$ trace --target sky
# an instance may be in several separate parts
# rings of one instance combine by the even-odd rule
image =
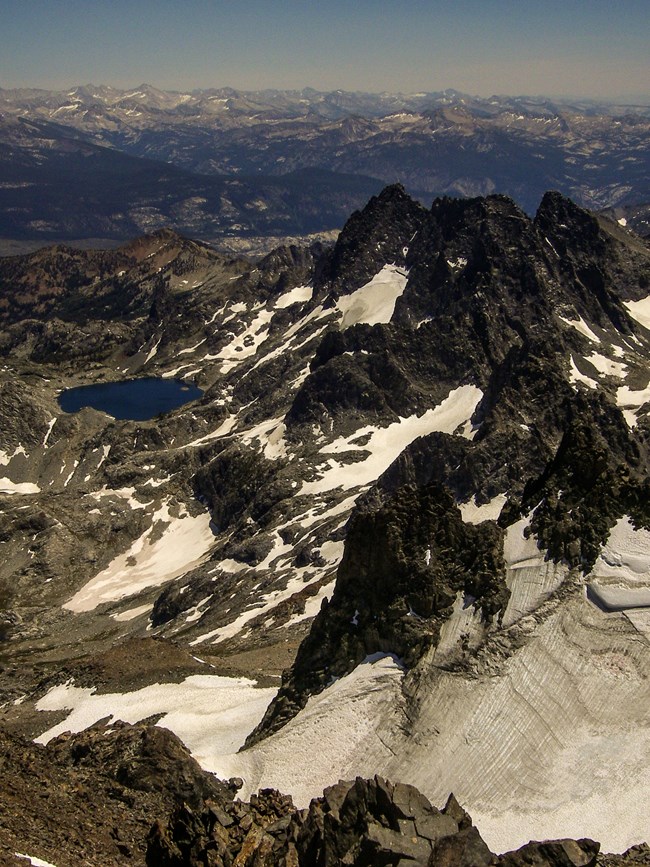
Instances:
[[[88,83],[130,88],[144,82],[170,91],[225,86],[251,90],[267,88],[420,92],[452,88],[483,97],[492,94],[566,96],[649,101],[650,93],[650,2],[643,0],[461,0],[201,0],[0,0],[0,87],[39,87],[59,90]]]

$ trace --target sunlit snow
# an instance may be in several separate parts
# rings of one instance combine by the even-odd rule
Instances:
[[[259,721],[277,690],[267,688],[257,689],[254,681],[244,678],[230,678],[213,675],[191,675],[181,683],[154,684],[133,692],[96,695],[93,689],[77,687],[70,683],[53,687],[36,703],[37,710],[44,711],[70,710],[69,716],[36,738],[36,742],[44,744],[64,731],[79,732],[107,717],[112,721],[121,720],[132,724],[155,714],[164,714],[158,725],[169,729],[180,737],[203,766],[209,768],[206,758],[214,753],[226,755],[236,751]]]
[[[221,372],[225,373],[238,365],[246,358],[255,355],[259,347],[268,337],[267,327],[273,315],[273,310],[262,309],[246,329],[240,334],[234,337],[220,352],[213,356],[205,356],[211,360],[218,360],[222,361]]]
[[[0,494],[4,493],[9,494],[35,494],[41,492],[39,487],[36,483],[24,482],[18,483],[14,482],[8,478],[0,478]]]
[[[650,330],[650,296],[638,301],[630,301],[624,302],[624,305],[627,309],[630,316],[646,328]]]
[[[612,529],[604,545],[589,577],[591,591],[602,604],[611,609],[620,609],[640,607],[650,607],[650,532],[642,528],[636,529],[628,516],[622,516]]]
[[[149,603],[129,609],[119,613],[115,613],[110,616],[118,622],[128,622],[142,615],[150,613],[153,608],[153,604]]]
[[[312,287],[307,285],[296,287],[279,297],[275,302],[275,308],[285,309],[295,303],[305,302],[311,299],[313,291]]]
[[[485,504],[477,505],[474,497],[468,502],[459,505],[463,521],[472,524],[478,524],[484,521],[491,520],[497,520],[507,500],[507,494],[499,494]]]
[[[46,861],[35,856],[31,856],[26,854],[22,854],[17,852],[15,854],[16,857],[29,861],[32,867],[55,867],[55,865],[50,862]]]
[[[623,414],[630,428],[635,428],[637,421],[637,413],[634,411],[639,409],[650,400],[650,386],[640,390],[632,390],[627,386],[622,386],[617,389],[616,398],[617,405],[622,408]]]
[[[186,514],[181,517],[171,517],[168,500],[153,514],[151,526],[130,546],[129,550],[115,558],[106,568],[92,579],[67,602],[63,607],[77,613],[93,610],[102,603],[118,600],[152,586],[157,586],[181,575],[203,562],[214,542],[209,513],[191,517]],[[151,537],[160,533],[155,540]]]
[[[594,351],[591,355],[586,358],[600,373],[622,379],[624,378],[627,370],[627,365],[621,362],[614,361]]]
[[[470,419],[483,395],[480,389],[472,385],[465,385],[451,391],[448,397],[433,409],[428,410],[421,416],[403,418],[385,428],[366,426],[346,438],[340,438],[319,450],[323,455],[357,451],[368,453],[368,457],[361,461],[347,464],[329,458],[329,467],[317,480],[303,483],[299,494],[314,494],[337,488],[349,489],[367,484],[376,480],[408,445],[418,437],[434,432],[443,432],[451,434]],[[351,441],[366,434],[371,434],[368,443],[363,446],[356,445]]]
[[[389,748],[385,746],[384,737],[394,716],[399,713],[403,667],[395,656],[377,653],[370,656],[349,674],[335,681],[321,694],[310,697],[305,708],[278,733],[243,753],[227,755],[214,749],[205,758],[205,766],[224,779],[236,775],[245,781],[240,797],[247,798],[260,787],[275,787],[284,792],[290,792],[298,807],[307,807],[311,798],[321,795],[323,788],[343,779],[374,775],[378,763],[390,756]]]
[[[600,339],[591,329],[582,317],[580,317],[576,320],[570,320],[563,317],[559,317],[564,323],[570,326],[594,343],[601,343]]]
[[[598,384],[595,380],[580,372],[576,365],[572,356],[570,356],[570,382],[573,384],[582,383],[592,389],[598,388]]]
[[[344,314],[340,324],[342,330],[355,324],[364,323],[370,325],[389,322],[393,314],[397,298],[403,294],[408,278],[408,273],[394,265],[385,265],[377,275],[369,282],[351,294],[340,297],[337,303],[338,309]]]

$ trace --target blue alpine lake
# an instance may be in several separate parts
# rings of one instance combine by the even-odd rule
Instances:
[[[64,412],[73,413],[84,407],[91,407],[120,420],[147,420],[197,399],[202,396],[203,391],[196,386],[179,380],[150,377],[114,382],[110,382],[76,387],[63,391],[58,398],[59,405]]]

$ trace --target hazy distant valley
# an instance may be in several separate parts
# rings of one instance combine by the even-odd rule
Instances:
[[[554,188],[590,209],[614,208],[634,226],[635,212],[624,209],[650,202],[648,174],[650,111],[647,106],[555,103],[544,99],[497,97],[482,100],[452,91],[408,95],[305,91],[242,92],[226,89],[172,94],[145,85],[130,91],[87,85],[67,92],[0,90],[0,233],[6,252],[19,251],[6,241],[41,242],[102,239],[120,241],[167,226],[190,236],[244,251],[269,250],[283,238],[299,239],[340,230],[348,214],[387,184],[398,181],[427,205],[437,195],[470,196],[501,193],[510,195],[531,215],[546,190]]]

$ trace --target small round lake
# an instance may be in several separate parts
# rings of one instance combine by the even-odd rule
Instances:
[[[91,407],[120,420],[147,420],[197,399],[204,393],[198,387],[179,380],[150,377],[116,382],[101,383],[67,389],[59,395],[58,401],[63,412],[74,413],[85,407]]]

